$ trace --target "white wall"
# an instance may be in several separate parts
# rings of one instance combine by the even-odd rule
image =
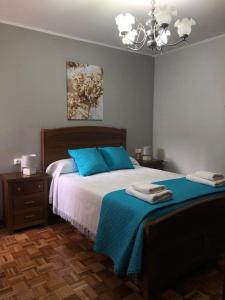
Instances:
[[[165,158],[168,162],[167,168],[170,170],[183,173],[188,173],[200,169],[225,171],[225,36],[210,41],[176,51],[157,57],[155,61],[155,83],[153,116],[154,120],[153,133],[154,153],[164,154]]]

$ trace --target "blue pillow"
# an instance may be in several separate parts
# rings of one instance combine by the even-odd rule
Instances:
[[[121,146],[119,147],[107,147],[99,148],[99,150],[103,157],[110,170],[127,169],[134,169],[134,167],[132,163],[126,150]]]
[[[69,155],[73,158],[77,166],[79,173],[83,176],[87,176],[98,173],[107,172],[110,170],[99,152],[96,148],[81,148],[83,149],[78,149],[68,150]]]

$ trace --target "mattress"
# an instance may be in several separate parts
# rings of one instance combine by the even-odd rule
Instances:
[[[138,167],[134,169],[113,171],[94,175],[85,177],[81,176],[77,173],[62,174],[57,179],[57,181],[53,179],[52,183],[53,195],[53,212],[59,215],[92,239],[94,239],[96,234],[99,220],[102,201],[105,195],[113,191],[124,189],[134,183],[147,183],[170,179],[180,178],[184,175],[143,167]]]

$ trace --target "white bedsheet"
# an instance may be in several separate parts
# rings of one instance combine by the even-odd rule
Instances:
[[[53,211],[71,223],[81,231],[93,239],[95,237],[99,220],[101,205],[103,197],[108,193],[117,190],[126,188],[135,183],[146,183],[163,180],[179,178],[183,175],[142,167],[137,168],[128,170],[120,170],[103,173],[85,177],[79,175],[79,173],[64,174],[57,177],[52,181],[53,195]]]

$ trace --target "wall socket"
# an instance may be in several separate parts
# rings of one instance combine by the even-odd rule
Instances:
[[[20,165],[21,163],[21,158],[14,158],[13,163],[15,165]]]

